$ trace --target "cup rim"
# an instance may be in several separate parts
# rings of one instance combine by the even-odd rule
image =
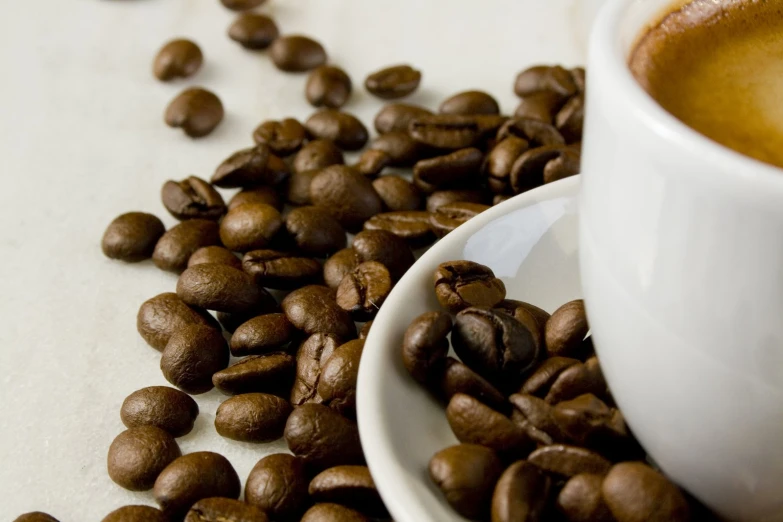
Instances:
[[[634,78],[627,63],[627,49],[623,48],[619,35],[622,25],[631,6],[645,0],[610,0],[599,12],[590,34],[587,72],[589,77],[599,63],[602,71],[623,94],[614,98],[617,109],[636,117],[657,135],[673,147],[687,150],[692,154],[720,167],[706,174],[706,169],[677,173],[678,176],[686,175],[700,178],[698,182],[724,186],[733,190],[768,195],[783,196],[783,169],[745,155],[714,141],[688,126],[668,112],[653,99]],[[662,2],[662,8],[665,13],[666,2]]]

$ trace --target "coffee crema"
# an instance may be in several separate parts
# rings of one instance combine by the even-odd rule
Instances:
[[[767,163],[783,167],[783,106],[779,98],[783,85],[783,0],[696,0],[670,13],[640,39],[629,60],[630,69],[640,84],[662,107],[689,126],[708,137],[734,150]]]

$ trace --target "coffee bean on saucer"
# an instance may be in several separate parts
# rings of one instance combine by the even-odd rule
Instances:
[[[422,207],[422,196],[419,190],[415,186],[402,176],[392,175],[387,175],[376,178],[373,182],[373,187],[380,197],[383,202],[385,211],[406,211],[417,210]],[[378,152],[381,154],[386,154],[379,151],[367,151],[370,152]]]
[[[220,124],[224,116],[224,109],[221,101],[214,93],[202,88],[192,87],[183,91],[173,99],[166,109],[164,117],[165,122],[168,126],[182,129],[190,138],[199,138],[208,135]]]
[[[380,150],[368,149],[362,153],[354,167],[359,173],[368,178],[375,178],[387,167],[391,166],[393,160],[391,156],[385,152]]]
[[[273,41],[269,49],[269,53],[270,57],[277,68],[283,71],[290,72],[301,72],[310,70],[324,64],[327,60],[327,56],[326,52],[320,43],[308,37],[299,35],[288,35],[279,37]]]
[[[359,333],[359,339],[366,339],[372,326],[373,322],[372,320],[367,322],[366,322],[361,329]]]
[[[242,262],[232,251],[220,246],[210,246],[208,247],[203,247],[194,252],[188,260],[188,267],[204,264],[220,264],[232,267],[238,269],[242,269]]]
[[[332,354],[321,366],[321,372],[317,390],[318,395],[323,399],[323,403],[347,417],[355,418],[356,412],[356,387],[359,365],[364,345],[364,340],[355,339],[338,347]]]
[[[255,317],[242,324],[236,329],[231,338],[230,345],[232,355],[239,357],[269,353],[284,349],[295,336],[296,330],[283,313],[272,313]]]
[[[552,385],[558,379],[559,375],[570,367],[580,363],[580,360],[564,357],[555,357],[546,358],[526,380],[521,388],[520,393],[535,395],[541,398],[545,397]]]
[[[362,262],[376,261],[382,264],[388,269],[393,281],[398,281],[413,264],[415,260],[413,253],[404,240],[391,232],[384,230],[365,230],[355,235],[352,247]]]
[[[357,321],[364,321],[373,319],[389,294],[393,285],[391,276],[387,268],[382,264],[376,261],[367,261],[362,263],[351,272],[344,277],[337,289],[336,300],[337,304]]]
[[[237,151],[222,162],[217,168],[211,179],[212,184],[222,188],[228,188],[245,187],[263,184],[268,185],[274,185],[282,181],[268,167],[271,154],[268,146],[263,143],[257,146]]]
[[[481,519],[489,510],[494,487],[503,470],[502,463],[494,451],[482,446],[470,444],[460,444],[442,450],[435,454],[429,462],[429,476],[440,489],[449,504],[461,515],[469,519]]]
[[[346,247],[346,241],[345,229],[327,210],[317,207],[309,206],[293,209],[285,218],[286,231],[293,237],[298,251],[316,257],[324,257]]]
[[[420,160],[413,166],[414,182],[420,190],[430,193],[439,188],[450,186],[479,177],[482,162],[484,157],[482,152],[476,148],[471,147],[461,149],[446,155]]]
[[[177,219],[183,220],[196,218],[218,220],[226,211],[226,206],[221,195],[207,182],[195,176],[191,176],[181,181],[168,181],[163,185],[161,194],[164,207]]]
[[[258,287],[250,276],[237,269],[225,265],[215,264],[204,264],[188,268],[180,277],[177,283],[177,294],[182,301],[192,306],[231,313],[242,313],[250,310],[262,300],[264,290]]]
[[[340,465],[362,464],[364,460],[356,423],[344,417],[331,408],[321,404],[304,404],[294,409],[287,421],[284,435],[289,448],[294,455],[303,459],[308,466],[316,471]]]
[[[572,357],[579,358],[580,354],[576,353],[580,347],[589,330],[584,304],[584,300],[575,300],[563,305],[554,312],[547,322],[545,334],[546,340],[547,352],[552,356]]]
[[[497,278],[489,267],[470,261],[453,261],[440,264],[435,272],[434,279],[435,292],[440,304],[451,313],[456,313],[470,306],[478,306],[493,307],[502,301],[505,297],[506,291],[505,286],[501,280]]]
[[[451,332],[452,324],[451,316],[445,312],[427,312],[412,320],[405,333],[402,348],[402,359],[406,368],[415,380],[423,384],[429,383],[434,368],[438,368],[443,362],[448,354],[449,346],[448,336]]]
[[[370,519],[359,512],[339,504],[329,503],[320,503],[310,508],[303,516],[300,522],[370,522]]]
[[[454,95],[443,101],[439,108],[439,113],[444,114],[466,115],[481,114],[500,114],[499,104],[492,96],[485,92],[481,91],[466,91]]]
[[[319,170],[332,165],[344,164],[344,160],[342,152],[332,141],[318,139],[311,141],[304,146],[296,155],[293,163],[294,171],[301,173],[308,171]]]
[[[452,430],[459,441],[463,443],[478,444],[493,449],[501,456],[514,459],[524,457],[534,446],[533,441],[527,436],[526,432],[504,415],[492,409],[473,397],[463,394],[455,394],[449,402],[446,411],[446,416]]]
[[[565,484],[557,497],[556,505],[559,512],[563,514],[567,520],[575,522],[611,522],[615,520],[603,499],[601,491],[604,480],[602,476],[584,473],[573,476]]]
[[[165,513],[173,518],[182,518],[194,503],[206,498],[219,497],[234,499],[239,497],[241,486],[238,475],[228,460],[224,457],[216,453],[203,451],[187,454],[175,460],[162,471],[155,482],[153,491],[155,499]]]
[[[186,269],[188,261],[192,254],[199,249],[206,246],[220,245],[219,226],[212,220],[192,219],[179,223],[167,231],[157,242],[152,257],[153,261],[157,267],[163,270],[179,273]]]
[[[335,253],[326,260],[323,267],[323,277],[327,286],[334,289],[338,287],[344,277],[355,269],[362,261],[357,252],[352,248],[345,248]]]
[[[119,216],[112,221],[105,231],[102,241],[102,251],[107,257],[128,262],[136,262],[148,259],[152,256],[157,242],[165,232],[165,228],[161,220],[152,214],[140,212],[130,212]]]
[[[436,237],[441,238],[454,230],[472,218],[490,208],[489,206],[474,203],[464,202],[458,202],[440,206],[431,216],[431,224]]]
[[[288,156],[298,151],[302,146],[306,138],[306,131],[304,127],[298,120],[291,118],[286,118],[279,121],[275,120],[268,120],[259,125],[255,130],[253,134],[253,138],[256,144],[263,144],[269,147],[270,151],[280,156]]]
[[[283,208],[283,201],[280,193],[272,187],[262,185],[255,187],[243,189],[232,197],[228,203],[228,210],[245,203],[262,203],[267,204],[275,208],[280,212]]]
[[[273,250],[253,250],[245,255],[242,262],[244,271],[249,274],[259,286],[275,289],[290,289],[320,282],[322,268],[320,263],[315,259]]]
[[[451,357],[447,357],[441,367],[436,369],[433,373],[433,381],[430,385],[432,391],[442,399],[447,404],[451,398],[458,393],[466,394],[497,410],[507,409],[507,404],[504,395],[489,382],[464,364]]]
[[[273,41],[279,36],[279,31],[277,25],[270,17],[256,13],[244,13],[237,18],[230,26],[228,32],[228,36],[245,48],[251,50],[263,50],[270,46]]]
[[[566,97],[571,96],[577,92],[578,88],[571,73],[567,70],[560,66],[549,66],[539,65],[527,69],[519,73],[515,81],[514,88],[515,93],[521,97],[543,91],[551,91]]]
[[[574,399],[560,402],[553,407],[553,418],[558,424],[569,441],[575,444],[593,449],[605,455],[608,451],[616,455],[621,453],[632,441],[623,417],[617,408],[611,408],[593,394],[583,394]]]
[[[271,454],[258,461],[249,474],[245,488],[245,499],[248,503],[261,509],[276,520],[285,520],[294,519],[306,509],[309,504],[308,493],[308,479],[304,462],[297,457],[287,454]]]
[[[212,381],[215,387],[224,394],[233,395],[255,393],[265,393],[287,397],[293,381],[295,362],[294,357],[285,353],[277,352],[261,355],[245,357],[235,364],[213,374]]]
[[[50,515],[39,511],[36,512],[32,512],[21,515],[12,522],[60,522]]]
[[[494,490],[491,506],[491,516],[493,522],[512,522],[520,520],[534,521],[545,520],[544,516],[546,511],[551,487],[551,480],[534,465],[525,461],[518,461],[507,468],[500,477]]]
[[[536,119],[550,124],[554,123],[555,116],[564,103],[565,99],[563,96],[553,91],[540,91],[521,97],[520,102],[513,116],[518,117]]]
[[[228,366],[229,354],[227,345],[221,333],[213,328],[200,325],[189,325],[173,334],[162,354],[160,366],[165,378],[172,384],[191,395],[205,393],[213,388],[212,375]]]
[[[283,224],[282,216],[274,207],[261,203],[245,203],[234,208],[226,214],[220,225],[220,236],[223,243],[230,251],[245,252],[252,250],[265,248],[275,236]]]
[[[360,230],[366,220],[382,211],[382,201],[373,188],[371,181],[349,167],[341,165],[335,165],[322,170],[313,179],[310,185],[310,198],[315,205],[323,208],[333,215],[348,231]]]
[[[293,406],[299,406],[306,403],[323,403],[323,398],[318,394],[317,390],[323,367],[337,348],[342,343],[335,335],[329,334],[316,333],[307,338],[300,346],[296,354],[296,378],[291,392],[290,401]]]
[[[252,9],[259,6],[263,4],[267,0],[221,0],[222,4],[229,9],[236,11],[244,11]]]
[[[455,150],[477,145],[484,138],[494,133],[505,122],[506,118],[498,115],[460,115],[441,114],[419,117],[410,122],[408,132],[413,139],[420,143],[441,149]]]
[[[333,109],[338,109],[344,105],[348,100],[351,94],[352,88],[352,83],[350,78],[345,71],[338,67],[334,66],[323,65],[314,69],[308,77],[305,89],[305,95],[309,103],[315,107],[325,107]]]
[[[608,460],[596,453],[587,449],[563,444],[554,444],[547,446],[541,447],[532,452],[528,457],[528,461],[550,474],[562,477],[570,477],[582,473],[590,473],[600,475],[607,475],[612,465]]]
[[[355,466],[346,465],[328,468],[313,478],[309,486],[309,493],[314,502],[334,503],[353,508],[367,515],[382,517],[389,515],[377,490],[369,470],[366,466]]]
[[[190,40],[184,39],[177,39],[169,42],[162,47],[155,58],[153,66],[153,73],[160,81],[169,81],[178,78],[186,78],[195,74],[200,68],[203,62],[203,55],[198,45]]]
[[[210,314],[201,309],[193,308],[187,305],[174,293],[163,293],[144,302],[141,306],[137,315],[137,330],[148,344],[159,351],[164,349],[170,337],[177,331],[189,324],[198,324],[218,328],[218,324]]]
[[[123,488],[135,491],[143,491],[151,489],[161,471],[182,454],[174,438],[168,433],[161,429],[154,426],[143,426],[129,429],[116,436],[109,449],[107,461],[108,472],[111,479]]]
[[[128,428],[135,428],[145,426],[154,426],[163,430],[175,437],[181,437],[191,432],[195,421],[199,413],[198,405],[190,396],[176,389],[164,386],[152,386],[135,391],[126,398],[122,404],[120,413],[123,424]]]
[[[215,419],[215,427],[219,435],[234,440],[245,442],[271,442],[282,437],[286,421],[291,411],[291,406],[287,400],[274,395],[261,393],[247,393],[234,396],[226,400],[218,407]]]
[[[268,522],[269,520],[266,514],[261,510],[256,507],[237,500],[222,498],[209,498],[200,500],[192,506],[185,517],[184,522]]]
[[[379,134],[383,134],[391,132],[407,132],[410,122],[418,118],[433,114],[430,110],[416,105],[401,103],[392,103],[384,106],[378,113],[374,121],[374,126]]]
[[[334,291],[324,286],[310,285],[291,292],[282,302],[282,308],[288,319],[295,327],[311,335],[317,333],[331,333],[342,339],[348,340],[356,337],[355,325],[349,314],[337,305]]]
[[[603,497],[617,522],[684,522],[690,520],[688,504],[678,487],[650,467],[640,462],[623,462],[612,467],[602,484]]]
[[[530,438],[542,445],[550,445],[556,442],[564,442],[566,437],[554,417],[554,408],[543,400],[531,395],[513,394],[509,397],[509,401],[513,406],[511,420],[524,429]]]
[[[439,190],[432,193],[427,197],[426,210],[432,213],[436,212],[440,207],[454,203],[462,202],[469,203],[484,204],[488,203],[488,195],[484,190],[466,189],[448,189],[444,190]]]
[[[128,505],[115,510],[104,517],[101,522],[169,522],[169,518],[161,511],[152,507],[144,505]],[[44,520],[39,521],[35,520],[23,521],[26,522],[52,522],[54,519],[52,521]],[[20,522],[19,520],[14,522]]]
[[[375,72],[369,75],[365,81],[365,88],[372,94],[381,99],[395,99],[404,97],[412,93],[418,88],[422,76],[421,72],[408,65],[397,65],[388,67]]]
[[[435,241],[435,237],[430,221],[431,213],[422,211],[397,211],[377,214],[366,221],[364,225],[364,230],[385,230],[405,240],[411,248],[419,248],[429,245]]]
[[[353,151],[361,149],[367,142],[369,136],[366,128],[361,121],[351,114],[333,109],[323,109],[313,114],[305,121],[304,125],[309,135],[316,139],[323,139],[332,141],[335,145],[344,150]]]

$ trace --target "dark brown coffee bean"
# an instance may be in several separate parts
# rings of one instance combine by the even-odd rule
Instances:
[[[234,440],[246,442],[271,442],[282,437],[286,421],[291,411],[291,407],[287,400],[274,395],[261,393],[246,393],[229,398],[218,407],[215,419],[215,427],[219,435]]]
[[[582,473],[590,473],[600,475],[606,475],[612,466],[610,462],[598,454],[587,449],[563,444],[556,444],[548,446],[540,447],[529,455],[528,461],[545,471],[556,476],[569,477]]]
[[[553,124],[555,115],[562,106],[565,100],[563,96],[553,91],[540,91],[522,97],[519,105],[515,111],[514,115],[515,117],[535,119],[549,124]]]
[[[488,175],[490,188],[496,193],[510,190],[510,176],[513,166],[516,161],[529,147],[529,143],[526,139],[511,135],[507,137],[498,143],[491,151],[487,157],[485,164],[485,171]]]
[[[574,365],[566,369],[558,375],[557,379],[553,382],[546,395],[545,399],[548,403],[553,404],[566,400],[572,399],[586,393],[591,393],[599,397],[607,397],[608,392],[606,383],[598,361],[596,357],[592,357],[583,364]]]
[[[566,140],[567,144],[582,140],[584,113],[584,95],[578,95],[571,98],[562,108],[557,114],[555,118],[555,124],[558,129]]]
[[[621,456],[629,450],[635,450],[635,442],[631,437],[622,415],[618,409],[609,407],[602,401],[592,394],[584,394],[574,399],[558,403],[553,410],[553,417],[571,443],[589,448],[610,457]]]
[[[368,515],[380,517],[387,517],[388,513],[377,490],[369,470],[366,466],[338,466],[328,469],[315,476],[309,486],[309,493],[314,502],[330,502],[350,507]]]
[[[163,270],[179,273],[186,269],[188,261],[192,254],[202,247],[220,245],[219,226],[213,221],[197,219],[191,219],[178,224],[170,229],[160,238],[155,246],[152,258],[156,266]]]
[[[261,509],[276,520],[287,520],[295,518],[309,505],[308,492],[308,480],[304,462],[297,457],[287,454],[271,454],[258,461],[249,474],[245,489],[245,501]]]
[[[322,65],[327,61],[327,55],[322,45],[309,37],[298,35],[281,36],[274,40],[269,49],[269,53],[270,57],[277,68],[283,71],[290,72],[302,72],[310,70]]]
[[[335,66],[321,65],[313,70],[308,77],[305,89],[305,95],[309,103],[315,107],[325,107],[333,109],[338,109],[344,105],[348,100],[352,91],[352,83],[350,78],[345,71],[340,68]]]
[[[207,392],[213,388],[212,379],[213,374],[227,367],[229,359],[228,347],[221,333],[214,329],[199,325],[188,325],[172,335],[162,354],[160,366],[164,376],[170,383],[189,394],[193,395]]]
[[[312,140],[300,150],[296,155],[293,162],[294,172],[303,173],[307,171],[319,170],[332,165],[344,164],[344,160],[343,155],[339,148],[330,140]]]
[[[422,76],[421,72],[408,65],[398,65],[385,68],[368,75],[365,81],[365,87],[367,91],[379,98],[384,99],[396,99],[404,97],[412,93],[418,88]]]
[[[322,208],[310,206],[294,209],[286,216],[285,221],[287,231],[293,238],[298,250],[307,255],[319,257],[324,257],[346,247],[346,238],[345,231],[342,226],[329,212]]]
[[[320,173],[320,169],[313,169],[300,172],[294,171],[288,181],[285,194],[287,202],[293,205],[307,205],[311,204],[310,193],[309,189],[313,179]]]
[[[57,522],[59,521],[52,516],[42,512],[38,511],[36,512],[32,512],[21,515],[12,522]]]
[[[121,487],[134,491],[143,491],[151,489],[162,470],[182,454],[175,440],[169,433],[155,426],[144,426],[129,429],[116,436],[108,451],[107,465],[110,478]]]
[[[263,143],[256,146],[235,152],[220,164],[211,178],[211,182],[218,187],[226,188],[245,187],[263,184],[268,185],[274,185],[284,180],[278,173],[269,168],[269,162],[271,155],[269,147]]]
[[[244,203],[263,203],[271,206],[281,211],[283,207],[283,202],[280,194],[273,187],[265,186],[258,186],[244,189],[234,195],[229,201],[228,206],[228,211]]]
[[[570,69],[569,73],[570,73],[579,93],[584,93],[586,86],[586,71],[584,67],[577,67]]]
[[[163,386],[152,386],[135,391],[124,400],[120,411],[122,423],[128,428],[135,428],[145,426],[153,426],[162,429],[175,437],[181,437],[191,432],[195,421],[199,413],[198,405],[190,396],[176,389]]]
[[[412,265],[415,261],[413,253],[403,239],[391,232],[384,230],[364,230],[355,236],[352,245],[353,250],[357,253],[362,262],[376,261],[386,266],[394,282],[399,280]]]
[[[578,474],[568,480],[558,495],[556,505],[559,512],[563,514],[569,522],[611,522],[615,520],[612,516],[601,495],[601,488],[603,481],[603,477],[592,474]]]
[[[293,454],[303,459],[308,466],[315,470],[321,470],[339,465],[362,464],[364,460],[356,424],[325,405],[319,404],[305,404],[294,409],[288,419],[284,435],[289,448]]]
[[[429,464],[429,473],[432,480],[441,490],[449,504],[461,515],[469,519],[482,519],[489,511],[490,503],[495,485],[503,470],[502,463],[494,451],[486,447],[470,444],[460,444],[440,451],[433,456]]]
[[[421,209],[422,204],[422,196],[418,189],[411,183],[403,177],[395,175],[387,175],[380,177],[373,181],[373,187],[380,197],[384,205],[384,210],[389,211],[409,211]],[[379,152],[377,151],[367,151],[370,152]]]
[[[137,315],[137,330],[145,341],[154,348],[160,351],[164,349],[171,335],[185,326],[191,324],[198,324],[218,328],[218,325],[212,316],[203,310],[191,308],[179,299],[175,293],[163,293],[144,302],[141,306]]]
[[[504,415],[485,405],[477,399],[465,394],[456,394],[451,398],[446,410],[447,419],[454,434],[460,442],[482,445],[494,450],[503,457],[515,459],[523,457],[534,447],[533,441],[528,437],[526,432]]]
[[[107,257],[128,262],[138,262],[152,257],[157,241],[165,234],[165,228],[161,220],[152,214],[140,212],[130,212],[119,216],[112,221],[105,231],[102,241],[102,251]]]
[[[550,445],[556,442],[563,442],[566,437],[554,417],[554,408],[543,400],[531,395],[514,394],[509,397],[509,401],[514,407],[511,417],[512,421],[524,429],[530,437],[541,445]]]
[[[441,238],[482,212],[490,208],[489,206],[475,203],[463,202],[458,202],[440,206],[431,216],[431,224],[436,237]]]
[[[327,503],[321,503],[312,507],[305,513],[300,522],[370,522],[370,519],[359,512],[339,504]]]
[[[427,212],[435,212],[440,207],[454,203],[463,202],[469,203],[484,204],[488,203],[489,198],[486,192],[480,190],[464,189],[451,189],[447,190],[442,190],[434,192],[427,197]]]
[[[303,144],[306,138],[306,131],[304,127],[298,120],[291,118],[287,118],[279,121],[275,120],[268,120],[259,125],[253,133],[253,138],[256,144],[265,144],[275,154],[282,156],[288,156],[298,151]]]
[[[128,505],[113,511],[103,518],[101,522],[169,522],[169,518],[164,513],[157,509],[146,505]],[[53,519],[49,520],[26,520],[23,522],[57,522]],[[20,519],[14,522],[22,522]]]
[[[387,167],[392,165],[393,161],[390,155],[388,155],[385,151],[369,149],[364,151],[357,162],[354,167],[359,173],[368,178],[375,178]]]
[[[563,149],[560,155],[546,163],[543,170],[543,174],[544,184],[549,183],[572,176],[579,174],[581,167],[581,152],[573,147],[570,146]]]
[[[282,302],[283,311],[294,326],[310,335],[317,333],[332,333],[341,339],[348,340],[356,337],[355,325],[349,315],[336,304],[334,291],[326,287],[313,285],[301,288],[290,293]]]
[[[215,387],[224,394],[233,395],[256,393],[267,393],[287,397],[293,381],[295,362],[294,357],[285,353],[279,352],[247,357],[225,369],[217,372],[212,376],[212,381]]]
[[[544,398],[553,384],[562,372],[572,366],[580,363],[580,360],[563,357],[549,357],[541,363],[531,375],[527,379],[520,390],[520,393],[533,395]]]
[[[282,313],[273,313],[255,317],[239,326],[231,337],[230,345],[232,355],[238,357],[270,353],[286,347],[293,338],[296,332],[295,328]]]
[[[251,50],[263,50],[270,46],[273,41],[279,36],[279,30],[275,22],[270,17],[256,13],[244,13],[237,18],[231,25],[228,30],[228,36],[245,48]]]
[[[309,135],[317,139],[330,140],[338,147],[344,150],[353,151],[361,149],[367,142],[369,136],[366,127],[352,114],[331,109],[322,109],[308,118],[304,125]]]
[[[292,405],[297,406],[310,402],[319,404],[323,403],[323,399],[317,392],[319,382],[323,366],[342,342],[334,335],[317,333],[311,336],[300,345],[296,355],[296,378],[291,393],[290,401]]]
[[[184,522],[268,522],[268,517],[264,512],[256,507],[237,500],[222,498],[211,498],[201,500],[192,506],[186,516]]]
[[[431,188],[426,192],[434,192],[434,189],[461,183],[478,177],[483,159],[483,155],[481,151],[475,148],[465,148],[446,155],[418,161],[414,167],[414,181],[422,183],[417,185],[420,189]]]
[[[373,321],[372,320],[367,322],[362,326],[362,327],[359,333],[359,339],[366,339],[369,334]]]
[[[221,195],[207,182],[195,176],[191,176],[181,181],[168,181],[163,185],[161,194],[163,205],[175,219],[183,220],[196,218],[218,220],[226,211],[226,206]]]
[[[240,313],[235,313],[217,312],[217,320],[226,332],[233,333],[240,326],[251,319],[260,316],[280,312],[281,308],[273,296],[262,288],[259,302],[247,311]]]
[[[225,265],[213,264],[205,264],[188,268],[180,277],[177,284],[177,295],[182,301],[191,306],[232,313],[242,313],[250,310],[261,301],[263,290],[256,285],[251,277],[241,271]]]
[[[538,65],[520,72],[515,81],[514,90],[519,97],[527,96],[542,91],[552,91],[565,97],[571,96],[577,92],[577,86],[572,76],[569,71],[560,66],[552,66]]]
[[[493,115],[500,113],[498,102],[486,92],[473,90],[475,91],[467,91],[456,94],[448,98],[442,102],[439,108],[439,113],[444,114],[464,115],[487,114]]]
[[[619,522],[685,522],[690,520],[689,508],[686,500],[679,488],[662,475],[641,462],[624,462],[614,466],[603,481],[602,490],[603,497],[615,519]]]
[[[360,230],[365,221],[382,211],[382,201],[373,188],[371,181],[349,167],[337,165],[323,169],[312,181],[310,185],[310,198],[315,205],[328,211],[349,231]]]
[[[352,248],[346,248],[337,252],[326,260],[323,267],[323,275],[326,285],[334,289],[338,287],[344,277],[355,269],[362,261],[357,252]]]
[[[449,346],[448,336],[451,332],[452,324],[451,316],[444,312],[427,312],[414,319],[408,327],[405,333],[402,348],[402,358],[404,365],[413,378],[417,381],[424,384],[429,382],[432,378],[433,369],[439,369],[448,354]]]
[[[373,230],[385,230],[403,239],[412,248],[419,248],[429,245],[435,241],[434,233],[430,221],[431,213],[422,211],[398,211],[378,214],[366,221],[363,228],[368,231]]]
[[[578,350],[589,329],[583,300],[575,300],[563,305],[554,312],[547,322],[545,333],[547,350],[550,356],[574,357],[579,358]]]
[[[494,133],[504,123],[506,118],[498,115],[460,115],[441,114],[437,115],[426,116],[415,119],[409,124],[408,132],[413,139],[419,142],[436,148],[453,150],[475,146],[485,137]]]
[[[506,299],[500,302],[496,307],[506,311],[512,315],[516,315],[517,309],[522,309],[531,314],[535,319],[537,324],[542,328],[544,328],[550,316],[550,314],[544,310],[532,304],[516,300]]]
[[[435,292],[440,304],[450,312],[455,313],[472,306],[494,307],[505,298],[506,291],[505,286],[501,280],[497,278],[489,267],[470,261],[453,261],[440,264],[435,272],[434,279]]]
[[[231,250],[241,252],[265,248],[275,236],[283,224],[282,216],[274,207],[261,203],[245,203],[234,208],[226,214],[220,225],[220,237],[224,245]]]
[[[184,90],[171,101],[164,114],[164,120],[167,125],[174,128],[181,128],[190,138],[199,138],[208,135],[220,124],[224,116],[224,109],[221,101],[215,94],[205,89],[196,87]]]
[[[351,418],[355,418],[356,412],[356,387],[359,365],[364,345],[364,340],[355,339],[338,347],[333,353],[321,366],[321,374],[318,382],[317,393],[323,400],[324,404],[344,415]]]
[[[514,136],[527,140],[531,148],[545,146],[560,146],[565,145],[565,139],[554,126],[536,119],[524,118],[517,117],[506,121],[497,131],[496,139],[500,141],[510,136]]]
[[[434,373],[433,391],[442,398],[446,404],[457,393],[466,394],[479,400],[492,408],[501,410],[507,407],[504,395],[486,380],[464,364],[451,357],[447,357],[441,369],[436,369]]]
[[[198,45],[191,40],[183,39],[177,39],[169,42],[162,47],[155,58],[153,66],[153,73],[160,81],[168,81],[179,78],[186,78],[195,74],[200,68],[203,62],[203,55]]]
[[[431,111],[420,106],[402,103],[392,103],[384,106],[378,113],[374,121],[374,126],[379,134],[383,134],[396,131],[407,133],[410,122],[421,117],[431,115]]]
[[[228,460],[221,455],[211,452],[194,452],[180,457],[164,469],[155,481],[154,492],[155,499],[165,513],[173,518],[180,518],[184,516],[192,505],[205,498],[220,497],[235,499],[239,497],[241,486],[238,475]]]
[[[492,522],[537,522],[545,520],[545,511],[547,507],[551,486],[551,479],[541,472],[536,466],[524,461],[518,461],[507,468],[501,476],[494,490],[491,507],[491,514]]]
[[[544,183],[545,171],[552,182],[579,173],[578,159],[574,159],[576,152],[567,147],[555,145],[532,148],[519,156],[512,167],[510,174],[511,189],[517,194],[539,186]],[[562,158],[567,154],[568,158]]]
[[[389,166],[398,167],[411,167],[420,159],[429,154],[427,147],[419,143],[409,136],[406,131],[391,131],[376,138],[370,143],[370,150],[377,150],[385,152],[389,157]]]
[[[236,11],[244,11],[252,9],[259,6],[263,4],[267,0],[221,0],[222,4],[229,9]]]
[[[367,261],[362,263],[351,272],[345,276],[337,289],[336,300],[337,304],[357,321],[366,321],[374,318],[391,291],[393,285],[391,276],[387,268],[382,264],[376,261]]]
[[[192,254],[188,261],[188,267],[204,264],[220,264],[232,267],[238,269],[242,268],[241,260],[232,252],[224,247],[216,246],[211,246],[207,247],[203,247]]]
[[[317,260],[306,257],[302,257],[273,250],[253,250],[245,255],[243,259],[243,269],[250,275],[259,286],[275,289],[290,289],[319,282],[322,271],[321,265]]]

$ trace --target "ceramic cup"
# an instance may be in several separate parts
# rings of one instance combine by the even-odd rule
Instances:
[[[588,83],[580,219],[580,267],[587,310],[597,350],[613,394],[637,437],[665,473],[721,515],[737,521],[783,521],[783,171],[728,150],[692,130],[659,107],[634,81],[626,62],[637,37],[660,17],[671,0],[611,0],[601,12],[591,35],[588,63]]]

